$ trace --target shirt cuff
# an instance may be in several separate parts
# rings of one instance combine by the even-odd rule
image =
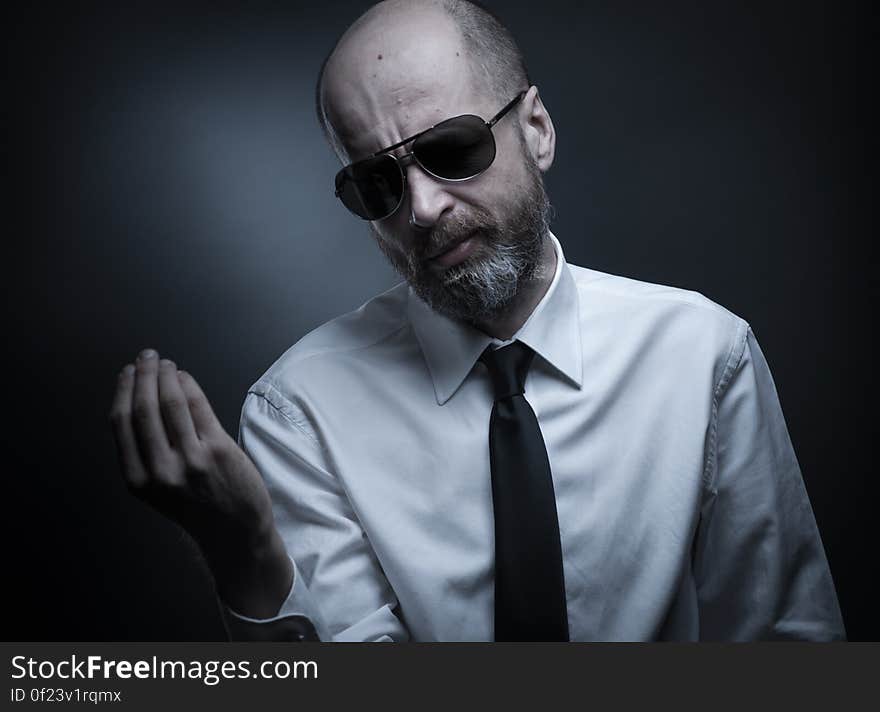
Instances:
[[[265,641],[278,642],[291,641],[296,642],[330,640],[330,636],[324,624],[317,607],[295,563],[291,557],[293,568],[293,582],[290,590],[277,615],[264,619],[258,619],[245,616],[233,610],[218,597],[222,618],[228,636],[231,641]]]

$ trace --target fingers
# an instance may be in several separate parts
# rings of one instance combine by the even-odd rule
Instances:
[[[135,488],[143,486],[147,481],[147,474],[139,453],[136,438],[133,431],[131,414],[135,379],[135,366],[129,363],[123,369],[118,378],[117,386],[110,412],[110,418],[118,455],[124,479],[129,486]]]
[[[158,355],[154,350],[148,349],[141,352],[135,364],[136,374],[132,404],[132,425],[141,456],[149,471],[155,474],[165,468],[172,458],[171,448],[160,413],[159,402],[158,379],[159,362]]]
[[[176,487],[189,469],[200,467],[202,440],[226,434],[198,383],[187,373],[179,371],[172,361],[162,358],[151,348],[138,355],[135,365],[128,365],[120,375],[111,411],[111,419],[123,474],[129,486],[140,489],[157,485],[159,491],[165,486]]]
[[[179,379],[177,366],[171,360],[163,359],[159,361],[158,380],[158,394],[160,407],[170,445],[186,454],[193,454],[200,446],[198,437],[188,405],[188,398],[182,387]]]
[[[186,396],[192,420],[199,438],[204,439],[217,436],[221,433],[225,433],[207,398],[199,385],[191,375],[184,371],[180,371],[178,375],[181,387]]]

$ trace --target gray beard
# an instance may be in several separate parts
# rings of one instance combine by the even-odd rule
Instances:
[[[471,322],[491,321],[506,311],[514,302],[523,285],[534,279],[542,254],[543,234],[537,233],[515,244],[493,244],[488,255],[481,255],[446,270],[441,279],[429,284],[412,284],[415,293],[434,310],[450,318]]]
[[[498,224],[488,213],[481,213],[475,218],[466,222],[446,223],[426,234],[420,244],[424,246],[404,257],[387,249],[381,237],[376,235],[381,249],[398,272],[410,285],[415,293],[434,311],[452,319],[472,323],[491,321],[508,311],[524,286],[538,277],[545,241],[549,233],[550,206],[538,167],[530,166],[530,186],[512,203],[515,211]],[[425,263],[424,255],[431,246],[443,245],[474,230],[480,232],[476,239],[482,242],[474,256],[439,273],[432,272]]]

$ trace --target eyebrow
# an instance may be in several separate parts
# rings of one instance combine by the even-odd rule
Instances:
[[[441,124],[453,119],[471,115],[472,114],[462,114],[445,119],[405,139],[379,150],[360,160],[368,160],[379,156],[402,146],[413,141]],[[488,128],[492,128],[516,103],[518,103],[527,92],[524,90],[519,93],[489,120],[484,122]]]
[[[413,141],[424,134],[433,129],[438,125],[454,118],[459,118],[456,116],[444,120],[425,129],[409,137],[373,153],[366,157],[364,160],[377,157],[382,154],[386,153]]]

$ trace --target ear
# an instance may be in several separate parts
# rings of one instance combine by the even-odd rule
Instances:
[[[537,87],[532,85],[522,101],[518,113],[527,147],[541,172],[546,172],[552,165],[555,154],[555,130],[550,116],[539,96]]]

